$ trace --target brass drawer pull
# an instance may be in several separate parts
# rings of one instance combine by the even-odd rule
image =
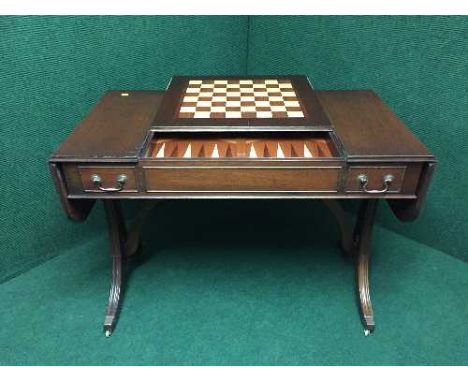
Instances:
[[[378,190],[368,190],[367,188],[368,180],[368,176],[364,174],[362,174],[357,177],[357,179],[360,184],[361,190],[367,193],[373,194],[377,194],[384,193],[388,191],[391,184],[394,180],[396,178],[392,175],[390,173],[389,175],[385,175],[383,179],[384,184],[382,189]]]
[[[91,179],[94,185],[99,188],[99,190],[106,192],[117,192],[122,190],[127,180],[127,175],[123,174],[118,175],[116,179],[117,185],[115,188],[108,188],[102,187],[102,180],[100,176],[96,174],[91,175]]]

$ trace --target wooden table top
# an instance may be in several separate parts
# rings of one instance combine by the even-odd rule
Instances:
[[[119,90],[107,92],[89,114],[74,130],[52,157],[52,160],[69,161],[101,161],[128,162],[137,161],[150,130],[199,132],[204,131],[251,131],[262,130],[271,132],[280,131],[333,131],[341,142],[343,151],[347,160],[385,160],[430,161],[435,159],[426,148],[372,90],[313,90],[305,76],[205,77],[179,77],[173,77],[167,91]]]

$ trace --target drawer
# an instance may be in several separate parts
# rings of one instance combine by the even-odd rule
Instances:
[[[348,171],[347,180],[345,186],[345,190],[348,194],[351,192],[380,194],[389,193],[397,193],[401,192],[406,170],[406,166],[351,166]],[[387,186],[385,180],[391,179],[391,183],[389,181]],[[368,181],[364,184],[364,180]]]
[[[109,166],[79,166],[78,170],[84,192],[107,192],[111,193],[120,192],[137,192],[137,186],[135,172],[135,167],[127,167],[121,166],[117,167]]]
[[[283,191],[300,192],[337,192],[338,182],[341,167],[303,167],[281,166],[255,167],[199,167],[189,166],[185,167],[177,166],[171,167],[166,166],[162,167],[145,167],[144,170],[147,192],[189,192],[193,191],[214,192],[240,192],[244,191],[255,192],[279,192]]]

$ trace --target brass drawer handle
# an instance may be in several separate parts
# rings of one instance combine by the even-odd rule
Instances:
[[[364,174],[362,174],[357,177],[357,179],[360,184],[361,190],[367,193],[373,194],[377,194],[384,193],[388,191],[391,184],[394,180],[395,178],[393,175],[389,174],[390,175],[385,175],[383,179],[384,185],[383,183],[383,188],[379,190],[368,190],[367,188],[368,180],[368,176]]]
[[[116,179],[117,185],[115,188],[108,188],[102,187],[102,180],[100,176],[96,174],[95,174],[91,176],[91,181],[93,182],[94,186],[99,188],[99,190],[106,192],[117,192],[122,190],[127,180],[127,175],[123,174],[118,175]]]

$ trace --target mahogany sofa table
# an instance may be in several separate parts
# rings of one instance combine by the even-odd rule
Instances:
[[[103,201],[109,230],[111,254],[113,262],[110,294],[104,325],[105,334],[109,336],[114,329],[121,300],[122,278],[122,258],[137,253],[141,228],[152,203],[141,211],[133,226],[127,232],[120,206],[120,200],[131,199],[149,200],[198,198],[273,199],[321,199],[335,216],[341,230],[341,245],[344,252],[355,259],[358,300],[366,336],[376,327],[369,292],[369,261],[371,236],[378,200],[386,199],[398,220],[413,221],[420,213],[436,163],[435,158],[371,90],[336,90],[314,91],[306,76],[187,77],[175,76],[165,91],[109,91],[50,158],[49,165],[65,212],[73,221],[85,221],[97,199]],[[361,199],[361,205],[353,230],[338,200]]]

